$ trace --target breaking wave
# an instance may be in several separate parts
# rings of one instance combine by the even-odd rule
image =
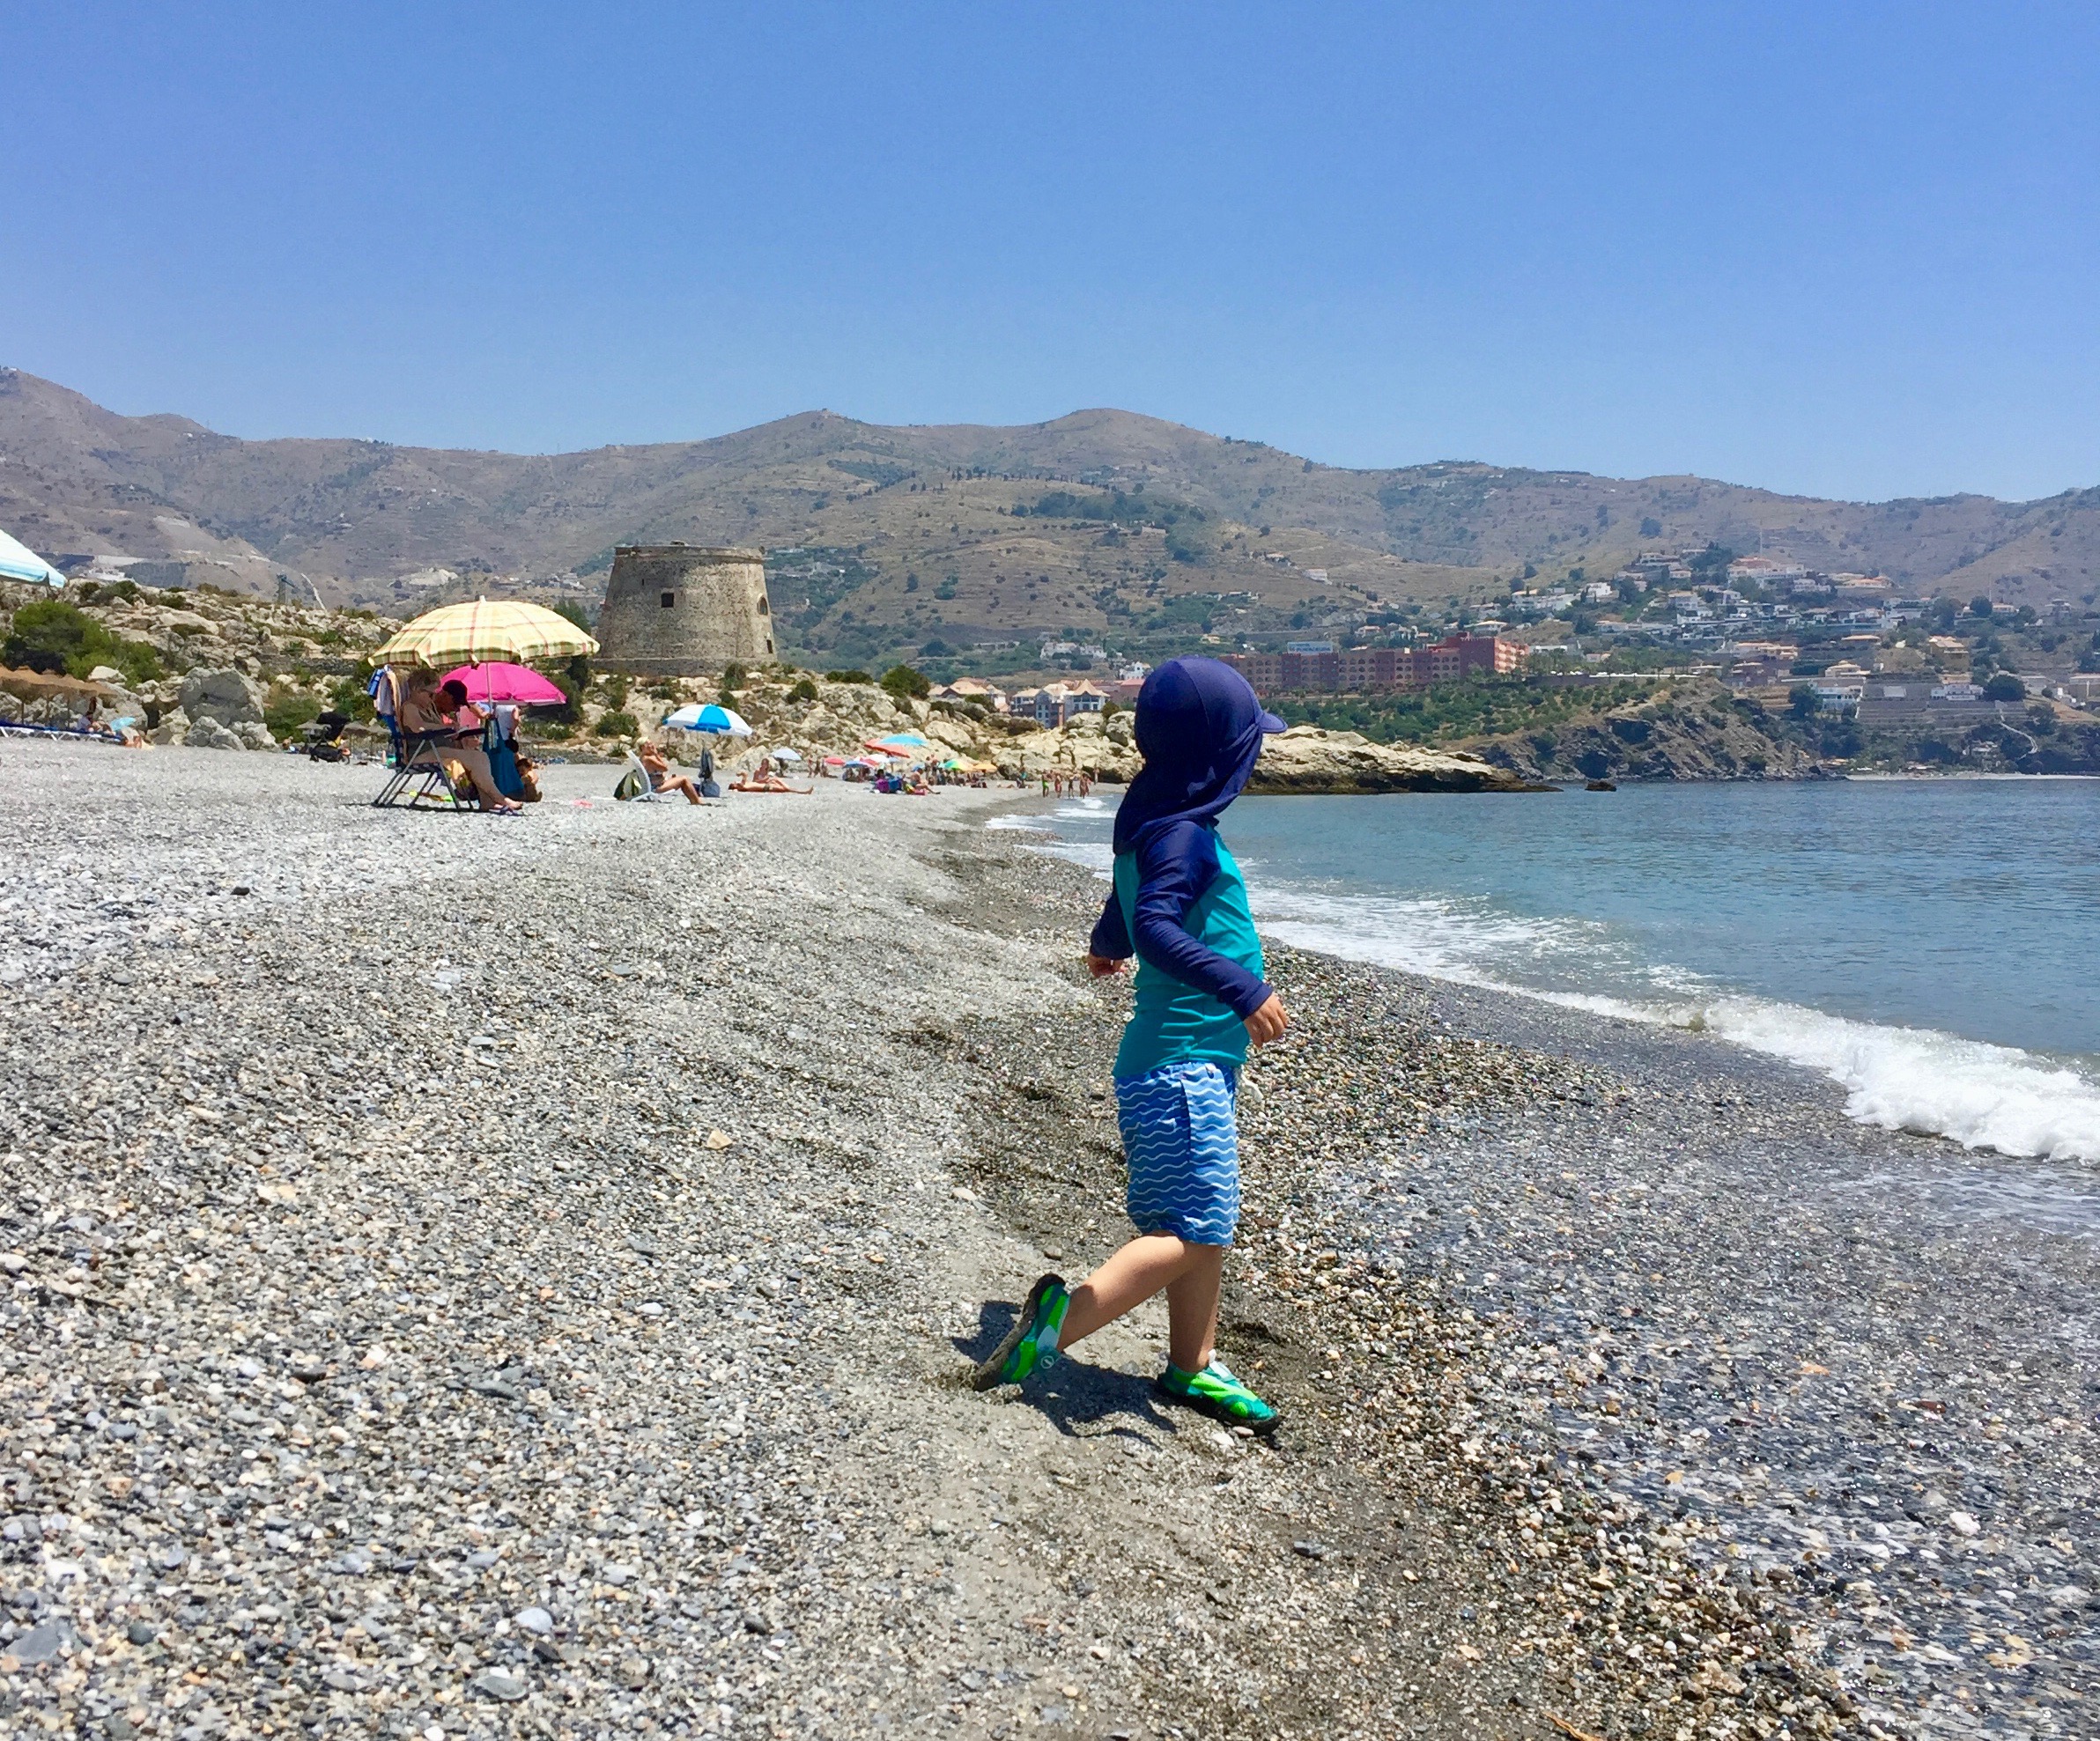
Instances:
[[[1970,1148],[2059,1160],[2100,1161],[2100,1081],[2078,1064],[1934,1030],[1861,1022],[1781,1001],[1729,992],[1681,970],[1639,963],[1608,926],[1580,921],[1520,918],[1479,904],[1431,898],[1378,900],[1319,895],[1273,884],[1254,900],[1263,931],[1298,947],[1652,1025],[1694,1028],[1816,1072],[1846,1089],[1848,1116],[1863,1124],[1948,1138]],[[1601,993],[1564,989],[1569,981],[1612,986]]]

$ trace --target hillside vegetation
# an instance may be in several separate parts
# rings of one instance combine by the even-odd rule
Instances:
[[[931,642],[985,660],[999,640],[1097,639],[1127,652],[1255,632],[1330,631],[1396,602],[1487,602],[1526,570],[1607,572],[1646,545],[1769,545],[1817,567],[1884,572],[1906,589],[2044,605],[2100,588],[2100,489],[2018,505],[1973,495],[1867,505],[1789,497],[1689,476],[1629,480],[1461,462],[1356,471],[1119,410],[1087,410],[1029,427],[883,427],[817,410],[716,439],[538,456],[408,447],[350,439],[241,440],[175,416],[122,417],[36,376],[4,371],[0,385],[0,523],[53,557],[124,556],[155,564],[138,577],[372,605],[404,615],[443,597],[498,589],[593,598],[620,542],[763,544],[790,648],[852,660]]]

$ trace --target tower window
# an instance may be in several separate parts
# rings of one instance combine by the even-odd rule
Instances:
[[[761,617],[769,614],[769,607],[768,601],[763,596],[758,601],[757,609]]]
[[[665,591],[660,594],[660,604],[662,609],[670,609],[674,607],[676,602],[676,593],[671,591]]]

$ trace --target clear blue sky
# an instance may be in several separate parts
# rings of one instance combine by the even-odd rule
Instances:
[[[1878,497],[1973,489],[2025,498],[2100,480],[2100,6],[2082,5],[846,4],[136,5],[15,0],[0,13],[0,207],[17,269],[0,276],[0,357],[127,411],[179,410],[239,435],[338,434],[536,451],[714,434],[817,405],[880,422],[1024,422],[1113,404],[1357,466],[1455,457],[1623,474],[1686,471],[1815,494]]]

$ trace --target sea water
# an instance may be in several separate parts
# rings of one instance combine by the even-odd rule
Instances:
[[[1222,829],[1246,872],[1261,929],[1285,943],[1644,1022],[1694,1027],[1820,1072],[1844,1086],[1852,1118],[2012,1154],[2100,1162],[2100,781],[1949,779],[1630,786],[1608,793],[1241,799]],[[1105,872],[1113,800],[1065,802],[1044,817],[1003,819],[1044,831],[1046,848]]]

